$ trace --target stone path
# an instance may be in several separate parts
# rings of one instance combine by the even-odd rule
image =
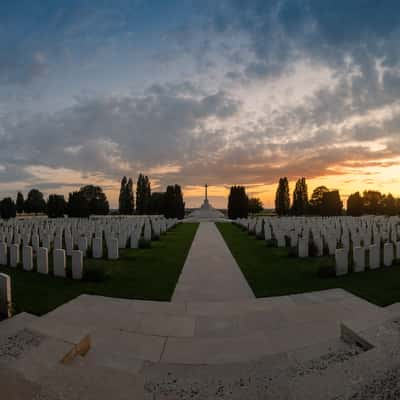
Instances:
[[[200,224],[175,290],[172,300],[174,302],[197,301],[225,301],[251,299],[255,298],[253,293],[231,253],[214,223],[210,222],[202,222]]]

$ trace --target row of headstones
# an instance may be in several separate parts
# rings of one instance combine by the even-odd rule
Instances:
[[[330,255],[334,255],[337,248],[342,246],[350,249],[350,243],[355,247],[372,245],[390,240],[395,243],[397,242],[400,230],[400,219],[396,217],[388,219],[384,217],[357,218],[351,217],[316,218],[295,217],[277,218],[254,218],[238,220],[237,222],[251,233],[255,233],[259,237],[263,237],[267,240],[276,239],[278,248],[287,246],[286,238],[289,238],[289,246],[297,248],[299,257],[309,257],[309,239],[313,241],[317,251],[317,256],[322,256],[324,251],[324,244],[326,244]],[[370,229],[362,236],[356,230],[362,226],[368,226],[369,223]],[[335,230],[328,231],[324,228],[336,226]],[[281,226],[286,223],[286,228],[277,228],[277,226]],[[296,230],[292,230],[295,224],[297,226]]]
[[[7,252],[7,247],[5,243],[0,243],[0,265],[15,268],[21,263],[20,250],[20,246],[15,244],[11,245],[9,249],[9,258]],[[53,276],[65,278],[66,276],[66,252],[62,249],[56,249],[53,253]],[[73,250],[71,255],[72,261],[72,278],[76,280],[81,280],[83,277],[83,270],[84,266],[83,261],[83,252],[79,250]],[[49,275],[49,258],[48,249],[40,247],[36,254],[36,271],[41,274]],[[34,268],[34,254],[32,246],[22,246],[22,266],[24,271],[32,271]]]
[[[353,272],[363,272],[367,267],[367,251],[369,255],[369,261],[368,265],[369,269],[377,269],[382,267],[381,246],[377,244],[374,244],[367,247],[354,247],[351,255],[353,263]],[[349,273],[349,250],[346,248],[340,248],[335,250],[335,271],[337,276],[345,275]],[[395,260],[400,260],[400,242],[392,243],[388,242],[383,245],[383,266],[388,267],[392,266]]]
[[[53,249],[62,249],[64,244],[68,256],[70,256],[76,244],[86,257],[90,241],[92,245],[92,254],[94,258],[101,258],[103,250],[103,232],[104,234],[106,243],[108,251],[107,251],[109,259],[118,259],[118,248],[125,248],[129,240],[131,248],[137,248],[141,237],[147,241],[151,241],[153,234],[158,237],[177,224],[177,219],[161,219],[153,216],[149,218],[145,217],[137,218],[138,224],[132,224],[115,238],[111,232],[106,230],[102,231],[97,230],[92,238],[93,231],[87,234],[88,236],[82,235],[78,238],[71,234],[70,230],[60,227],[55,235],[53,245]],[[28,232],[22,238],[22,246],[31,245],[36,253],[40,246],[46,248],[50,251],[52,243],[50,235],[45,235],[41,238],[38,233],[31,234]],[[12,234],[7,236],[7,240],[4,240],[4,231],[2,236],[0,236],[0,241],[4,241],[10,245],[12,241]],[[11,244],[21,244],[21,237],[18,236],[16,242]],[[32,219],[30,222],[35,223]],[[127,219],[123,221],[131,221]]]

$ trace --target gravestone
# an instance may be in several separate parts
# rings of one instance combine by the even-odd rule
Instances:
[[[0,314],[4,317],[8,318],[11,317],[11,308],[12,304],[11,289],[11,280],[9,276],[3,273],[0,273]]]
[[[392,243],[385,243],[384,248],[384,266],[390,266],[393,264],[394,256],[394,248]]]
[[[33,250],[31,246],[24,246],[23,249],[22,259],[23,263],[23,269],[26,271],[31,271],[33,268]]]
[[[11,244],[10,247],[10,266],[16,268],[20,261],[20,248],[19,244]]]
[[[61,249],[55,249],[53,253],[53,271],[55,276],[65,278],[66,276],[66,259],[65,250]]]
[[[92,252],[93,258],[98,259],[102,258],[103,254],[103,242],[101,237],[94,237],[92,243]]]
[[[336,276],[340,276],[345,275],[348,273],[348,253],[346,249],[344,248],[339,248],[341,249],[336,249],[335,253],[336,271]]]
[[[353,250],[354,270],[354,272],[361,272],[365,270],[365,259],[366,261],[365,254],[365,249],[362,247],[354,247]]]
[[[111,238],[107,243],[108,255],[108,259],[113,260],[115,260],[119,258],[119,254],[118,239],[114,238]]]
[[[83,276],[83,255],[82,251],[78,250],[74,250],[73,252],[72,250],[72,278],[76,280],[81,280]]]
[[[0,265],[2,265],[4,266],[8,264],[7,244],[3,242],[0,242]]]
[[[40,247],[37,252],[37,272],[43,274],[48,274],[49,271],[48,266],[48,249],[45,247]]]
[[[376,269],[380,267],[380,248],[378,245],[374,244],[374,245],[369,246],[369,268],[372,269]]]

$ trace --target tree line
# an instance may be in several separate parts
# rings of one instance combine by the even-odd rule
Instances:
[[[312,193],[311,198],[309,198],[308,191],[308,186],[305,178],[303,177],[297,180],[291,202],[289,189],[289,185],[287,177],[280,178],[276,192],[275,201],[275,210],[277,214],[281,216],[288,215],[293,215],[297,216],[306,215],[333,216],[343,215],[343,203],[341,200],[339,190],[331,190],[324,186],[318,186]]]
[[[4,219],[14,218],[18,214],[46,214],[51,218],[59,218],[64,216],[86,218],[92,215],[109,215],[110,207],[106,195],[100,186],[86,185],[76,191],[70,192],[67,201],[63,195],[57,194],[50,194],[47,200],[39,189],[31,189],[25,199],[22,193],[18,192],[15,202],[11,197],[7,197],[0,201],[0,217]],[[139,174],[136,187],[136,208],[133,187],[133,182],[131,178],[123,177],[121,183],[118,212],[123,215],[140,214],[159,214],[171,218],[184,218],[185,207],[181,187],[177,185],[169,185],[165,192],[157,192],[151,193],[151,188],[149,178],[143,174]]]
[[[136,188],[136,210],[135,207],[135,199],[133,189],[132,179],[124,176],[121,181],[121,185],[119,199],[119,213],[125,215],[134,214],[145,215],[143,214],[163,215],[169,218],[174,218],[183,219],[185,214],[185,204],[183,200],[183,195],[180,185],[168,185],[165,192],[152,192],[149,177],[139,173]]]
[[[275,210],[278,215],[308,215],[331,216],[337,216],[346,214],[351,216],[372,215],[400,215],[400,199],[390,194],[387,195],[380,192],[371,190],[365,191],[361,195],[359,191],[348,196],[346,211],[344,210],[344,206],[338,190],[330,190],[325,186],[319,186],[313,190],[311,198],[308,197],[308,190],[306,180],[304,177],[297,180],[293,194],[293,202],[290,201],[289,186],[288,179],[285,177],[279,179],[275,200]]]

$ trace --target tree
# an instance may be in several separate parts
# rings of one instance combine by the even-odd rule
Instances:
[[[388,195],[383,197],[382,206],[383,210],[383,214],[391,216],[398,214],[399,210],[397,208],[397,202],[393,195],[389,193]]]
[[[360,216],[364,214],[364,204],[363,199],[358,191],[357,193],[352,194],[348,197],[347,204],[347,215],[354,216]]]
[[[119,198],[119,213],[122,214],[126,214],[126,190],[127,180],[126,176],[124,176],[121,181],[121,184]]]
[[[303,177],[297,181],[293,195],[293,202],[291,211],[293,215],[305,215],[308,209],[308,190],[305,177]]]
[[[179,185],[172,185],[168,186],[164,195],[164,213],[165,217],[169,218],[173,218],[184,219],[185,202],[184,204],[181,188]]]
[[[371,191],[364,191],[363,196],[363,207],[364,213],[372,215],[378,215],[383,213],[383,195],[378,191],[373,191],[369,190]]]
[[[163,192],[152,192],[151,195],[149,208],[150,210],[150,214],[157,215],[163,215],[165,211],[165,193]]]
[[[275,209],[277,214],[280,215],[287,215],[289,212],[290,208],[290,204],[289,185],[288,180],[285,176],[284,178],[280,178],[278,186],[276,193],[275,204]]]
[[[243,218],[248,217],[248,198],[246,194],[244,186],[232,186],[230,190],[228,201],[228,215],[230,219]]]
[[[324,199],[324,194],[329,192],[328,188],[324,186],[320,186],[316,188],[315,188],[312,194],[311,198],[309,202],[309,213],[315,215],[322,215],[322,211]]]
[[[67,212],[68,206],[66,201],[63,195],[51,194],[48,199],[47,204],[47,213],[50,218],[57,218],[64,217],[64,216]]]
[[[259,198],[250,198],[248,201],[248,212],[254,214],[261,213],[259,212],[263,211],[263,204]]]
[[[89,211],[89,215],[107,215],[109,212],[109,204],[106,196],[102,190],[101,187],[92,185],[87,185],[83,187],[78,191],[84,196],[88,203]]]
[[[134,199],[133,186],[133,182],[131,178],[129,178],[126,188],[126,211],[128,215],[130,215],[134,213],[135,208]]]
[[[0,203],[0,215],[2,219],[6,219],[15,218],[16,216],[16,205],[13,200],[9,197],[3,199]]]
[[[69,194],[68,205],[68,213],[69,217],[82,218],[88,218],[90,214],[89,211],[89,202],[81,191],[76,191]]]
[[[325,192],[323,193],[321,210],[319,215],[326,216],[338,216],[342,214],[343,208],[343,203],[341,200],[340,195],[338,190],[334,190],[332,191]]]
[[[16,203],[16,207],[17,213],[21,213],[20,214],[24,212],[24,198],[22,193],[20,192],[17,193]]]
[[[141,215],[149,213],[150,209],[149,208],[151,195],[151,191],[150,182],[148,177],[143,175],[144,174],[139,174],[136,191],[136,212]]]
[[[32,189],[28,194],[27,198],[25,202],[24,207],[25,212],[30,213],[45,213],[46,211],[46,202],[44,198],[43,193],[41,192],[37,189]]]
[[[131,178],[127,179],[125,175],[122,179],[121,184],[119,199],[119,213],[125,215],[129,215],[133,214],[134,210],[134,200],[133,187],[133,183]]]

